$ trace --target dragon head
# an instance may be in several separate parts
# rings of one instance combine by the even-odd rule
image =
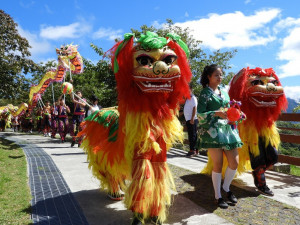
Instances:
[[[275,121],[282,111],[286,109],[287,105],[287,100],[285,96],[283,88],[277,76],[272,68],[264,69],[258,67],[254,69],[245,68],[241,70],[238,74],[233,77],[229,91],[229,94],[231,98],[242,102],[242,111],[247,114],[247,118],[252,118],[255,122],[257,119],[257,126],[262,127],[265,121],[269,127]]]
[[[138,41],[134,42],[134,34],[126,34],[123,41],[119,42],[112,50],[113,52],[112,63],[117,82],[118,94],[119,103],[125,103],[137,111],[151,111],[155,114],[161,112],[166,112],[170,109],[175,109],[184,98],[190,98],[190,92],[188,84],[192,76],[187,59],[189,54],[187,46],[178,35],[173,34],[169,34],[165,37],[160,37],[155,33],[147,31],[146,34],[142,34]]]
[[[57,47],[56,49],[56,53],[60,56],[65,56],[69,58],[69,59],[73,59],[78,54],[77,47],[78,49],[78,45],[74,45],[71,44],[67,45],[64,46],[63,44],[59,49]]]

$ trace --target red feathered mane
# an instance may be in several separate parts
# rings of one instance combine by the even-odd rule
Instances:
[[[116,77],[118,94],[119,108],[120,114],[122,111],[143,112],[150,112],[154,118],[158,119],[165,118],[169,118],[173,115],[172,110],[178,109],[179,103],[183,103],[184,99],[190,98],[190,90],[188,84],[192,76],[185,53],[177,43],[173,41],[169,41],[167,45],[176,53],[178,65],[180,68],[181,74],[180,78],[176,81],[173,92],[167,93],[148,93],[142,92],[133,80],[133,56],[134,48],[133,37],[125,45],[117,56],[117,60],[119,65],[119,69],[115,76]],[[122,42],[118,42],[112,49],[113,53]],[[112,57],[112,65],[114,68],[114,57]]]
[[[276,91],[270,93],[266,99],[269,100],[276,101],[276,107],[257,107],[250,99],[253,95],[252,88],[255,83],[250,83],[250,77],[253,75],[264,78],[267,77],[271,77],[275,78],[276,82],[276,86],[281,88],[282,86],[277,76],[272,68],[266,69],[262,69],[258,67],[254,69],[245,68],[240,71],[232,80],[230,85],[229,94],[230,98],[242,102],[241,110],[244,112],[249,120],[253,120],[258,130],[265,126],[269,127],[276,121],[283,110],[286,110],[287,106],[287,100],[284,94],[277,98],[276,95]],[[263,96],[259,97],[264,102]],[[261,87],[265,87],[263,84]],[[272,99],[272,93],[274,97]]]

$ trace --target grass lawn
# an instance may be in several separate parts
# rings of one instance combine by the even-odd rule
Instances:
[[[9,224],[32,224],[32,221],[30,219],[31,209],[30,202],[31,198],[30,191],[28,184],[27,169],[27,165],[25,156],[23,150],[17,145],[5,139],[0,138],[0,212],[0,225]]]
[[[300,176],[300,167],[299,166],[291,165],[290,172],[292,175]]]

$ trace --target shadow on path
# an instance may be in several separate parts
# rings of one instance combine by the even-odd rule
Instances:
[[[184,182],[189,184],[194,187],[194,191],[188,191],[181,193],[184,196],[210,212],[214,212],[218,207],[217,206],[214,202],[214,191],[211,179],[211,177],[206,175],[200,174],[188,174],[190,175],[185,175],[180,177]],[[257,197],[260,193],[256,193],[231,185],[231,190],[235,195],[238,199],[240,199],[250,197]],[[225,193],[223,192],[222,194],[225,199]]]

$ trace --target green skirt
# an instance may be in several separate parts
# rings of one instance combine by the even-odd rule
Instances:
[[[196,146],[198,149],[203,148],[220,148],[226,150],[231,150],[242,146],[243,144],[239,136],[238,130],[237,128],[233,129],[232,130],[231,125],[222,123],[215,126],[213,126],[207,129],[200,126],[198,130],[198,138]]]

